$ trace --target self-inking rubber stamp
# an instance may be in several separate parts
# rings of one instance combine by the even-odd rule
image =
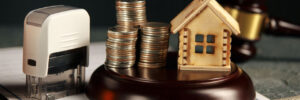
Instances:
[[[29,99],[48,100],[52,100],[77,93],[83,91],[85,82],[85,69],[88,65],[88,55],[90,40],[90,20],[89,15],[86,10],[78,8],[67,6],[59,5],[57,6],[53,6],[37,9],[30,12],[26,17],[24,23],[24,35],[23,58],[23,70],[26,75],[26,83],[28,95]]]

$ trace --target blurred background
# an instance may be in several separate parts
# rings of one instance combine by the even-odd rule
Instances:
[[[116,24],[114,0],[0,0],[0,10],[1,14],[0,19],[0,48],[7,47],[18,46],[22,46],[23,22],[25,17],[28,12],[34,9],[52,5],[67,5],[84,8],[89,12],[91,19],[92,30],[91,35],[91,41],[104,41],[106,35],[105,30],[101,30],[100,28],[106,28]],[[148,0],[147,3],[147,16],[149,21],[157,21],[168,22],[180,12],[191,0]],[[268,11],[270,15],[278,17],[296,24],[300,24],[300,15],[298,10],[300,10],[300,6],[298,5],[297,0],[268,0],[266,6],[267,4]],[[217,0],[220,2],[223,2],[227,0]]]

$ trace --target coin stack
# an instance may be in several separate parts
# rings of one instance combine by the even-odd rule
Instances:
[[[106,58],[106,62],[105,62],[107,66],[117,68],[126,68],[131,67],[135,64],[136,58],[136,42],[137,38],[138,30],[137,28],[125,28],[120,26],[116,26],[108,29],[108,38],[106,42],[106,52],[107,56]]]
[[[144,25],[147,21],[146,16],[146,5],[145,7],[146,1],[144,0],[116,0],[117,24],[123,26],[140,26]]]
[[[152,68],[157,68],[162,67],[166,65],[166,60],[168,47],[169,39],[169,31],[170,25],[166,23],[154,22],[148,22],[150,23],[146,23],[142,28],[141,45],[140,49],[141,49],[140,53],[140,57],[138,65],[141,67]]]

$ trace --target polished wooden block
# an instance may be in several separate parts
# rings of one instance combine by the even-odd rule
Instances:
[[[197,71],[182,71],[177,69],[176,59],[173,55],[172,59],[167,59],[169,60],[167,66],[163,68],[152,69],[135,67],[133,68],[120,69],[114,68],[110,68],[104,65],[101,66],[94,72],[88,85],[87,96],[92,100],[255,100],[255,91],[251,80],[247,74],[242,70],[234,64],[232,64],[232,70],[229,72],[219,72]]]

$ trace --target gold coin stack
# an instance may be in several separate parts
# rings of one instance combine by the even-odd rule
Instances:
[[[121,68],[126,68],[131,67],[135,64],[136,58],[136,42],[137,38],[138,30],[137,28],[126,28],[118,26],[114,26],[116,27],[109,28],[108,33],[108,38],[106,42],[106,53],[107,55],[105,64],[110,67]]]
[[[170,25],[166,23],[154,22],[148,22],[150,23],[146,23],[143,27],[142,25],[141,47],[139,48],[141,49],[140,53],[140,57],[138,65],[141,67],[152,68],[157,68],[162,67],[166,65],[166,60],[168,47],[169,41],[169,31]]]
[[[145,7],[146,1],[144,0],[116,0],[117,24],[123,26],[140,26],[144,25],[147,21],[146,16],[146,5]]]

